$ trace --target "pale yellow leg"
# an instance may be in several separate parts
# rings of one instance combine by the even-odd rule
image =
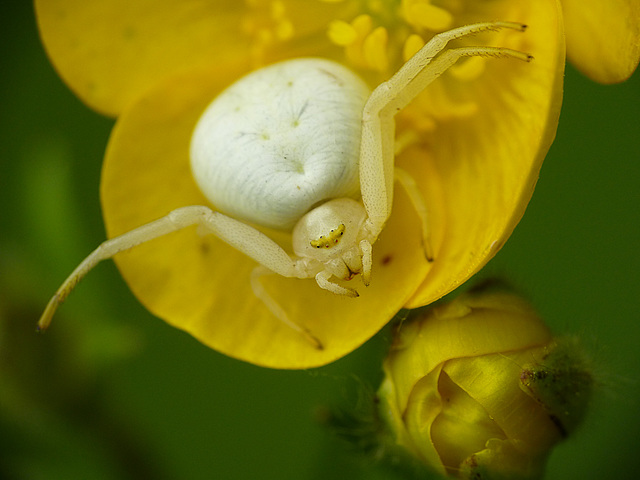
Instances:
[[[425,258],[428,262],[432,262],[434,258],[434,254],[430,236],[430,232],[428,224],[428,210],[424,198],[413,177],[406,171],[396,166],[395,171],[395,177],[406,192],[410,200],[413,207],[421,221],[422,239]]]
[[[118,253],[167,234],[197,224],[203,232],[213,234],[230,245],[276,273],[288,277],[304,276],[305,272],[300,269],[298,263],[271,239],[254,228],[203,206],[188,206],[173,211],[161,218],[104,242],[82,261],[63,283],[49,302],[38,323],[38,330],[43,331],[47,329],[56,310],[82,278],[94,267],[103,260],[111,258]]]
[[[362,198],[368,217],[366,226],[371,241],[375,241],[390,214],[393,197],[394,167],[394,149],[393,144],[395,132],[394,116],[431,83],[461,58],[468,56],[484,56],[502,58],[513,58],[529,62],[532,57],[524,53],[510,49],[494,47],[465,47],[442,51],[450,40],[485,31],[496,31],[503,28],[524,31],[526,27],[521,24],[506,22],[494,22],[470,25],[438,34],[401,67],[399,71],[388,81],[381,84],[371,94],[364,108],[360,158],[360,178]]]
[[[250,279],[253,292],[256,297],[264,303],[264,304],[278,320],[303,336],[307,340],[317,349],[322,350],[324,345],[306,328],[301,326],[290,320],[284,309],[280,306],[266,290],[260,281],[260,277],[267,275],[274,274],[274,272],[262,266],[258,266],[252,271]]]

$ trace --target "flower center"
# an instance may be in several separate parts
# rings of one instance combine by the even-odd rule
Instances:
[[[241,24],[241,31],[252,39],[251,46],[251,52],[252,62],[255,67],[263,65],[263,58],[266,51],[275,44],[291,39],[294,34],[294,27],[292,21],[288,18],[285,2],[281,0],[245,0],[246,7],[246,13],[243,18]]]
[[[251,38],[251,55],[254,68],[258,68],[269,62],[282,43],[308,42],[308,35],[313,29],[310,24],[320,22],[315,29],[317,35],[319,26],[330,42],[343,50],[345,63],[365,77],[369,84],[373,86],[387,79],[436,34],[468,22],[461,19],[465,13],[465,2],[461,0],[319,0],[307,3],[304,10],[287,0],[245,0],[246,9],[241,26],[243,33]],[[445,81],[438,80],[414,101],[417,108],[409,107],[398,116],[399,123],[419,131],[432,130],[439,121],[472,115],[478,110],[475,102],[463,99],[456,91],[457,86],[478,78],[484,70],[485,62],[484,58],[475,57],[462,60],[443,75]]]
[[[346,56],[351,63],[359,68],[385,73],[390,69],[395,71],[401,62],[405,61],[424,45],[433,34],[449,29],[454,23],[455,6],[453,1],[446,2],[435,0],[319,0],[328,3],[341,3],[348,9],[358,13],[351,21],[335,20],[330,23],[328,29],[328,37],[335,44],[344,48]]]
[[[466,23],[456,19],[464,14],[464,2],[456,0],[318,0],[325,3],[343,5],[340,19],[334,19],[328,24],[327,35],[332,43],[343,48],[348,63],[375,83],[387,79],[395,72],[436,34]],[[477,105],[473,102],[459,98],[448,86],[477,79],[484,72],[485,59],[477,57],[463,60],[446,72],[444,82],[437,81],[398,116],[400,131],[405,125],[414,131],[431,131],[439,121],[473,115],[477,110]]]

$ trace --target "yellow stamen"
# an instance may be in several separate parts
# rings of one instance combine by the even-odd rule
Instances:
[[[355,30],[360,38],[364,38],[370,31],[371,33],[373,23],[372,19],[369,15],[363,14],[358,16],[352,21],[352,25]]]
[[[285,41],[291,39],[294,34],[294,28],[292,22],[287,20],[283,20],[278,23],[274,29],[276,34],[277,39],[281,41]]]
[[[345,47],[345,52],[348,59],[353,65],[363,68],[369,68],[363,52],[363,48],[364,42],[369,33],[371,32],[373,23],[371,17],[363,14],[355,18],[351,23],[351,25],[356,33],[356,39],[350,44]]]
[[[271,12],[271,17],[275,20],[279,20],[283,18],[285,14],[285,7],[284,3],[280,0],[276,0],[276,1],[271,2],[270,8]]]
[[[275,42],[282,42],[291,39],[294,35],[294,24],[287,18],[286,5],[282,0],[245,0],[248,8],[247,13],[241,21],[241,28],[244,34],[252,38],[251,53],[254,66],[257,67],[262,65],[265,52],[268,48],[272,47]]]
[[[372,69],[381,72],[385,71],[388,68],[389,62],[388,56],[386,51],[388,38],[388,33],[385,27],[378,27],[370,34],[366,38],[363,45],[363,52],[367,65]]]
[[[353,44],[358,39],[358,34],[355,28],[349,23],[339,20],[334,20],[329,25],[328,32],[329,39],[335,44],[341,46],[345,46]]]
[[[274,37],[273,33],[270,29],[262,28],[253,34],[257,42],[256,47],[262,47],[272,42]]]
[[[451,27],[453,23],[453,16],[449,11],[431,4],[429,0],[405,0],[402,5],[405,19],[409,24],[419,29],[427,29],[431,31],[438,32],[443,31]]]
[[[421,36],[416,34],[412,34],[406,39],[403,49],[403,60],[406,62],[425,45],[425,42]]]
[[[390,2],[386,1],[387,2],[384,2],[380,0],[368,0],[367,2],[367,6],[368,10],[377,14],[384,12]]]

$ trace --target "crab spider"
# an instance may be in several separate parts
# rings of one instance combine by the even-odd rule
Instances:
[[[446,49],[448,42],[471,34],[502,29],[525,30],[525,25],[507,22],[488,22],[461,27],[436,35],[389,79],[370,92],[364,81],[345,67],[328,60],[312,58],[289,60],[260,69],[241,79],[219,95],[205,111],[195,129],[191,146],[191,166],[196,183],[218,211],[205,206],[188,206],[174,210],[159,219],[104,242],[73,271],[49,302],[38,324],[41,331],[47,328],[55,311],[79,281],[99,262],[142,243],[188,226],[197,225],[202,233],[213,234],[260,264],[251,277],[253,291],[281,321],[302,334],[318,348],[323,346],[312,334],[289,319],[283,309],[266,293],[259,280],[264,273],[275,273],[286,277],[315,278],[319,287],[335,294],[357,298],[357,290],[338,283],[335,279],[349,280],[360,273],[364,285],[369,285],[372,266],[372,248],[391,213],[394,180],[398,180],[405,189],[422,223],[423,243],[427,260],[431,259],[425,204],[412,178],[394,167],[395,114],[460,58],[472,56],[509,57],[529,62],[532,56],[506,48],[473,46]],[[262,232],[245,222],[292,232],[292,256]]]

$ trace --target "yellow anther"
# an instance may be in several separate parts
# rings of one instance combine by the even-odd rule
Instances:
[[[261,47],[266,45],[272,42],[274,37],[273,32],[269,29],[265,28],[261,28],[254,34],[257,44]]]
[[[449,69],[449,73],[456,78],[460,80],[468,81],[476,79],[484,72],[486,64],[486,59],[481,57],[471,57],[459,62]]]
[[[334,20],[329,24],[328,33],[329,39],[335,44],[341,46],[345,46],[353,44],[358,39],[358,34],[355,28],[349,23],[339,20]]]
[[[387,6],[389,2],[385,2],[381,0],[368,0],[367,3],[367,7],[369,11],[374,12],[378,14],[384,11]]]
[[[431,31],[438,32],[443,31],[451,27],[453,23],[453,16],[449,11],[431,4],[429,0],[405,0],[403,3],[403,11],[405,19],[410,25],[419,28],[427,29]]]
[[[251,50],[252,61],[255,67],[261,66],[263,62],[263,58],[266,50],[272,47],[274,43],[289,40],[294,36],[294,25],[287,16],[285,1],[279,0],[245,0],[248,9],[240,24],[242,32],[252,39]]]
[[[355,66],[363,68],[368,68],[369,66],[363,51],[364,43],[372,29],[373,21],[369,15],[363,14],[355,18],[355,19],[350,23],[356,34],[355,40],[351,43],[345,46],[345,52],[348,59]]]
[[[276,38],[281,41],[287,40],[293,37],[294,33],[294,28],[292,23],[288,20],[282,20],[277,24],[275,28]]]
[[[406,62],[425,45],[425,42],[421,36],[416,34],[412,34],[406,39],[403,49],[403,60]]]
[[[415,54],[425,43],[423,36],[428,39],[434,32],[447,30],[454,22],[453,14],[447,9],[432,5],[431,0],[359,0],[359,9],[362,13],[349,22],[337,17],[328,24],[327,35],[333,44],[344,48],[346,58],[354,67],[389,74]],[[337,3],[337,0],[321,0],[327,3]]]
[[[364,57],[369,68],[381,72],[385,71],[388,68],[389,62],[388,56],[386,51],[387,47],[388,35],[387,29],[383,27],[379,27],[366,37],[363,46]]]
[[[285,6],[283,2],[279,0],[278,0],[271,2],[270,7],[271,12],[271,16],[274,20],[278,20],[282,19],[285,15]]]
[[[363,38],[372,30],[373,23],[372,19],[369,15],[363,14],[356,17],[351,23],[353,27],[356,31],[358,35],[358,37]]]

